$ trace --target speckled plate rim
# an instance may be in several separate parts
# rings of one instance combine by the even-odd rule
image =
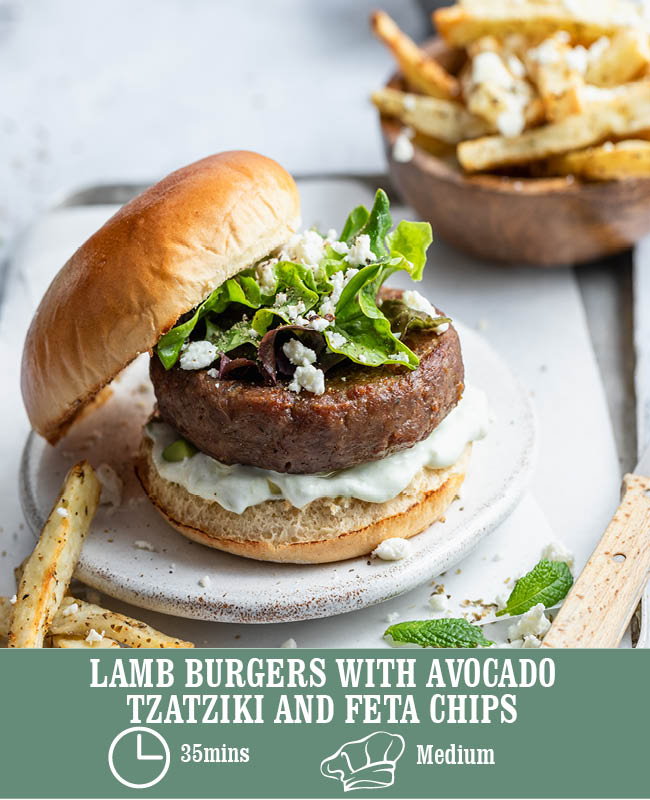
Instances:
[[[271,604],[268,598],[251,592],[244,603],[235,601],[225,602],[205,591],[199,592],[187,586],[185,593],[161,590],[160,584],[146,582],[131,575],[114,573],[106,564],[89,564],[83,552],[75,574],[80,580],[106,594],[139,607],[180,617],[232,623],[269,623],[299,621],[338,615],[377,604],[404,593],[433,578],[457,563],[514,510],[526,487],[537,455],[537,421],[533,405],[524,389],[495,351],[474,331],[457,324],[464,348],[469,339],[473,346],[483,350],[508,379],[512,389],[513,405],[521,427],[518,452],[505,478],[497,490],[483,498],[470,515],[464,515],[443,539],[426,540],[426,531],[416,537],[418,544],[426,542],[415,554],[401,561],[387,563],[375,572],[365,575],[362,584],[332,571],[332,582],[318,587],[318,591],[293,595],[285,589]],[[46,442],[32,431],[28,437],[22,455],[19,482],[21,505],[30,529],[36,536],[43,524],[30,474],[30,467]],[[325,569],[367,561],[367,556],[357,559],[318,566]],[[261,569],[281,569],[284,565],[258,562]]]

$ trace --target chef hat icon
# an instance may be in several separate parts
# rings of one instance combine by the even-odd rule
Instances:
[[[335,753],[322,761],[320,767],[323,776],[340,780],[345,792],[360,789],[377,789],[393,785],[396,763],[404,752],[405,744],[403,737],[397,734],[392,734],[379,730],[361,739],[343,744]]]

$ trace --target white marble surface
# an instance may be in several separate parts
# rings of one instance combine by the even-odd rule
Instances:
[[[0,240],[10,238],[40,211],[70,189],[102,182],[150,180],[204,155],[224,149],[255,149],[277,159],[294,173],[382,172],[383,165],[376,115],[367,96],[392,71],[392,59],[369,31],[368,18],[376,3],[371,0],[236,0],[145,0],[96,3],[85,0],[0,0]],[[414,35],[425,31],[425,19],[414,2],[385,0],[380,4]]]

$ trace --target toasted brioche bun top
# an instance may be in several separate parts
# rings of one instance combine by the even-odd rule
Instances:
[[[216,154],[176,171],[125,205],[70,258],[53,280],[39,306],[28,331],[23,352],[21,382],[23,399],[32,427],[54,445],[80,412],[135,356],[154,347],[162,335],[174,326],[179,317],[196,306],[222,283],[284,243],[299,225],[300,209],[298,190],[292,177],[273,160],[251,152],[235,151]]]

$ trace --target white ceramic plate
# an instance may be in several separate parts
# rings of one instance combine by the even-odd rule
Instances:
[[[21,473],[21,499],[27,520],[34,533],[40,531],[68,468],[83,457],[96,466],[106,461],[122,476],[125,485],[122,505],[111,514],[108,508],[101,507],[82,552],[76,575],[81,580],[107,594],[144,608],[180,616],[226,622],[287,622],[334,615],[375,604],[414,588],[458,562],[514,508],[524,489],[534,456],[536,431],[534,416],[528,397],[502,361],[475,332],[457,324],[461,338],[468,381],[486,391],[493,419],[487,439],[475,444],[470,469],[459,500],[452,504],[444,523],[437,523],[413,539],[411,555],[399,562],[384,562],[364,557],[328,565],[305,566],[257,562],[209,549],[185,539],[166,524],[145,498],[132,470],[132,456],[138,445],[141,425],[149,414],[153,400],[147,376],[148,356],[141,357],[112,385],[113,395],[97,410],[78,423],[62,443],[53,448],[33,433],[25,445]],[[137,548],[134,543],[143,539],[155,547],[154,553]],[[206,574],[210,579],[204,587],[199,582]]]

